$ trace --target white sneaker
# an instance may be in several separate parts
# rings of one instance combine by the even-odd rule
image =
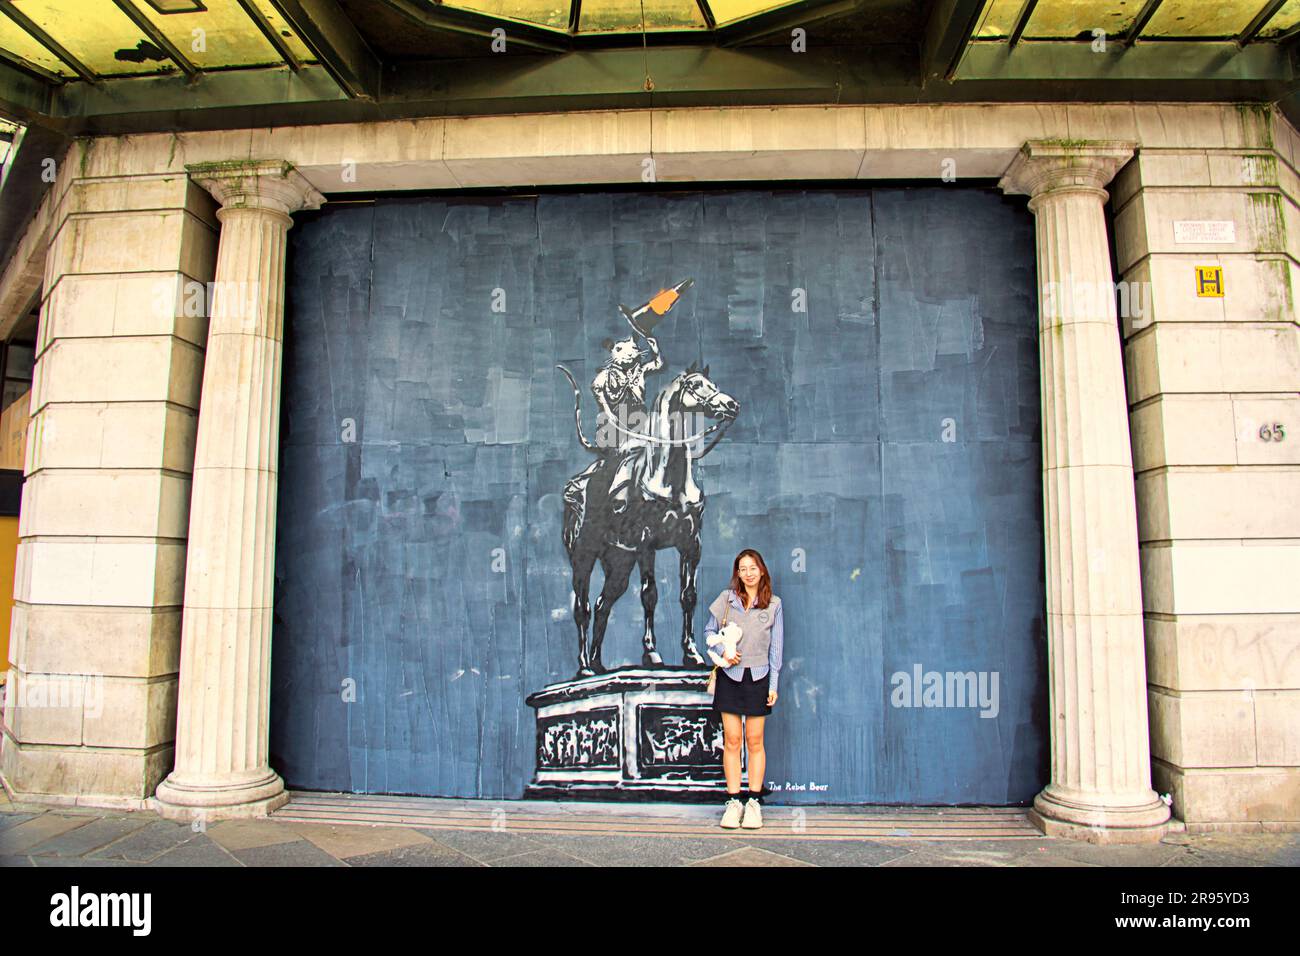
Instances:
[[[755,829],[762,827],[762,819],[761,806],[757,800],[751,798],[746,803],[744,809],[743,821],[740,825],[744,828]]]
[[[731,798],[726,802],[723,816],[720,823],[720,827],[731,829],[737,828],[741,826],[742,811],[742,802],[737,798]]]

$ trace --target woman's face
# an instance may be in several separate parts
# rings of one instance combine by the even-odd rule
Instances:
[[[738,573],[742,582],[747,589],[756,589],[761,579],[761,569],[757,562],[750,556],[746,556],[741,559],[738,568]]]

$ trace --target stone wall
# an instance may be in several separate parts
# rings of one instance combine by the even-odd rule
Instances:
[[[1172,795],[1174,812],[1191,826],[1245,826],[1300,821],[1300,422],[1300,337],[1296,297],[1300,291],[1300,179],[1295,172],[1300,140],[1281,118],[1265,114],[1236,128],[1205,126],[1184,142],[1144,147],[1112,186],[1117,266],[1134,302],[1143,303],[1123,320],[1141,554],[1154,786]],[[1176,242],[1175,221],[1235,222],[1235,242]],[[1221,267],[1224,297],[1197,296],[1197,266]],[[1283,441],[1261,438],[1261,425],[1283,424]]]
[[[218,235],[212,199],[182,174],[84,176],[80,142],[65,159],[43,223],[48,229],[18,553],[3,761],[5,780],[15,791],[70,802],[139,804],[172,766],[181,615],[191,471],[207,322],[200,289],[213,275]]]

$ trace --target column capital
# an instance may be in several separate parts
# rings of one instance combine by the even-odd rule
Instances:
[[[303,209],[318,209],[326,200],[289,162],[280,160],[233,160],[192,164],[185,166],[191,178],[215,197],[224,210],[235,208],[264,208],[288,215]]]
[[[1027,195],[1033,200],[1053,192],[1091,192],[1099,195],[1104,202],[1107,195],[1104,189],[1118,171],[1134,154],[1137,145],[1129,141],[1106,140],[1098,141],[1072,140],[1030,140],[1025,143],[999,182],[999,186],[1005,193]]]

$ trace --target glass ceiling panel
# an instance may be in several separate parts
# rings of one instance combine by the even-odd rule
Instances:
[[[1023,36],[1034,38],[1074,38],[1084,34],[1091,35],[1093,30],[1100,29],[1108,36],[1112,37],[1125,33],[1135,20],[1142,5],[1141,0],[1129,0],[1125,2],[1100,3],[1095,0],[1040,0],[1029,20]]]
[[[1236,37],[1265,6],[1265,0],[1164,0],[1142,32],[1142,37],[1157,39],[1203,39]],[[1080,37],[1099,27],[1112,37],[1126,33],[1144,5],[1144,0],[1039,0],[1025,29],[1024,37],[1035,39],[1059,39]],[[991,0],[974,34],[977,39],[993,39],[1009,37],[1024,6],[1024,0]],[[1300,0],[1289,0],[1260,33],[1260,38],[1275,37],[1300,24]]]
[[[234,0],[203,0],[206,11],[161,15],[143,0],[134,5],[155,26],[194,64],[205,69],[235,66],[263,65],[283,62],[279,55],[245,12]]]
[[[5,51],[27,62],[63,77],[71,77],[75,75],[62,62],[6,16],[0,13],[0,49]]]
[[[444,0],[444,5],[486,15],[521,21],[567,32],[570,6],[569,0]]]
[[[83,0],[14,0],[14,6],[43,29],[75,57],[97,74],[116,75],[162,72],[164,67],[175,70],[175,66],[165,57],[161,60],[141,56],[140,62],[118,59],[115,55],[118,50],[133,51],[131,55],[140,56],[136,49],[138,44],[148,38],[109,0],[98,0],[88,3]]]
[[[110,0],[12,0],[14,7],[36,23],[96,73],[107,76],[174,72],[176,68],[161,51],[153,50],[143,32]],[[238,0],[202,0],[205,10],[162,14],[147,0],[133,0],[136,9],[201,69],[252,67],[281,63],[279,56]],[[704,31],[707,27],[696,0],[582,0],[579,34],[634,34],[641,31]],[[1214,39],[1234,37],[1263,9],[1264,0],[1164,0],[1142,32],[1149,39]],[[1039,0],[1024,33],[1028,39],[1082,38],[1098,27],[1112,37],[1126,33],[1146,0]],[[444,0],[446,6],[562,32],[568,31],[571,0]],[[0,51],[67,79],[76,73],[8,18],[0,16]],[[1009,37],[1024,6],[1024,0],[990,0],[974,35],[981,40]],[[800,5],[804,0],[709,0],[717,24],[734,23],[768,11]],[[300,61],[315,62],[308,48],[277,12],[271,0],[244,0],[258,10]],[[1300,27],[1300,0],[1288,0],[1260,32],[1259,39],[1269,40]],[[159,6],[183,5],[194,0],[158,0]]]
[[[1023,0],[993,0],[987,7],[983,20],[975,32],[976,38],[994,38],[1009,37],[1023,4]]]
[[[710,8],[718,25],[724,24],[782,7],[795,5],[789,0],[710,0]]]
[[[251,0],[252,4],[260,10],[268,22],[279,34],[282,40],[301,62],[317,62],[315,56],[270,3],[270,0]]]
[[[1143,36],[1156,37],[1234,37],[1245,28],[1264,6],[1261,0],[1165,0],[1143,30]]]
[[[110,0],[15,0],[13,5],[96,73],[106,75],[142,74],[174,71],[175,67],[168,58],[158,59],[137,46],[148,37]],[[134,0],[134,5],[146,19],[157,27],[188,59],[202,69],[272,65],[283,62],[278,53],[237,0],[202,0],[206,10],[161,14],[146,0]],[[7,17],[0,16],[0,48],[60,76],[73,77],[73,71]],[[300,62],[316,62],[313,54],[267,0],[250,0]],[[118,56],[118,51],[127,51],[125,58]]]
[[[1272,17],[1260,32],[1260,38],[1273,38],[1289,31],[1300,25],[1300,0],[1289,0],[1274,17]]]
[[[582,0],[579,24],[579,33],[641,32],[643,15],[646,31],[705,29],[707,25],[695,0],[609,0]]]

